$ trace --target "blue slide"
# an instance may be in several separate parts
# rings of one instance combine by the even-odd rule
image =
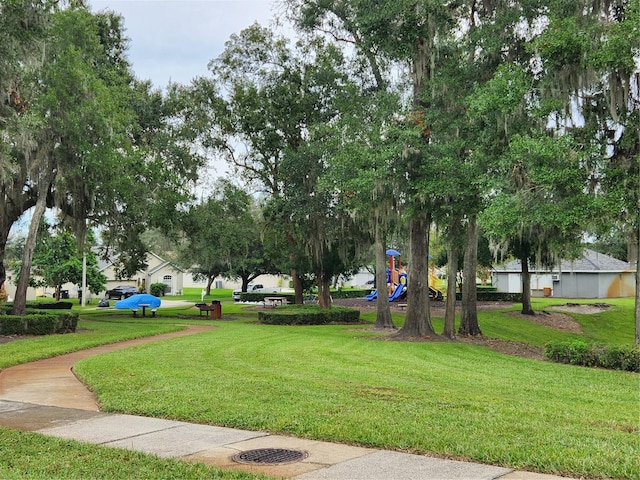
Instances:
[[[371,301],[375,299],[377,299],[377,290],[378,289],[374,290],[369,294],[365,296],[366,300]]]
[[[406,285],[402,284],[398,284],[391,296],[389,297],[389,301],[393,301],[397,299],[399,299],[406,289]]]

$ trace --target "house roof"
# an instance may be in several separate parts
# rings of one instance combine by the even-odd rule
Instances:
[[[170,266],[173,271],[180,272],[184,272],[184,270],[153,252],[148,252],[147,255],[152,256],[158,259],[160,263],[156,266],[151,269],[143,271],[137,272],[140,274],[146,274],[151,275],[155,273],[165,267]],[[103,271],[112,266],[115,262],[115,256],[105,261],[98,256],[98,267],[99,271]]]
[[[581,258],[573,260],[561,260],[559,268],[547,269],[549,268],[533,268],[537,272],[547,272],[554,271],[578,273],[605,273],[631,271],[635,271],[630,263],[624,262],[608,255],[597,252],[590,249],[585,249]],[[513,260],[511,261],[494,267],[494,272],[521,272],[521,265],[520,260]]]
[[[166,267],[170,267],[174,272],[180,272],[184,273],[183,269],[169,261],[164,259],[158,255],[150,251],[149,254],[154,256],[161,262],[155,267],[147,271],[148,275],[152,275],[156,273]]]

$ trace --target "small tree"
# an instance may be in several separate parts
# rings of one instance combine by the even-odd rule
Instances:
[[[52,235],[52,229],[44,221],[40,228],[40,234],[37,239],[28,284],[32,287],[52,286],[55,290],[55,298],[59,300],[62,285],[66,283],[82,284],[82,272],[83,256],[86,255],[86,265],[87,285],[92,293],[97,294],[104,289],[106,278],[98,269],[96,253],[89,249],[85,254],[78,248],[78,242],[71,232],[63,230]],[[14,272],[18,278],[21,270],[20,263],[14,262]],[[93,236],[90,232],[87,245],[92,245]]]
[[[203,203],[193,206],[182,225],[186,240],[179,256],[179,262],[186,268],[190,269],[195,278],[205,279],[207,283],[206,294],[210,294],[211,285],[216,277],[220,275],[230,278],[241,278],[245,292],[249,282],[260,275],[279,272],[265,254],[258,218],[259,214],[250,196],[227,179],[220,179],[214,187],[215,194]]]

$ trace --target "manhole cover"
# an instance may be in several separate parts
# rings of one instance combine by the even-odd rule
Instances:
[[[260,465],[276,465],[297,462],[305,459],[308,455],[306,451],[288,449],[274,448],[265,448],[261,449],[257,449],[240,452],[232,457],[234,461],[245,464]]]

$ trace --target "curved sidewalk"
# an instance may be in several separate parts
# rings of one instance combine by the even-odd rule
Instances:
[[[249,431],[144,417],[100,412],[94,395],[73,375],[72,368],[75,363],[84,358],[140,344],[202,332],[212,327],[193,325],[182,331],[97,347],[9,368],[0,372],[0,425],[11,428],[101,445],[151,453],[161,457],[197,462],[228,469],[237,469],[279,477],[303,480],[421,480],[428,479],[451,480],[483,479],[522,480],[551,480],[563,477],[515,471],[500,467],[324,442]],[[304,459],[293,463],[274,465],[248,465],[234,461],[232,457],[240,452],[263,448],[302,450],[309,455]]]

